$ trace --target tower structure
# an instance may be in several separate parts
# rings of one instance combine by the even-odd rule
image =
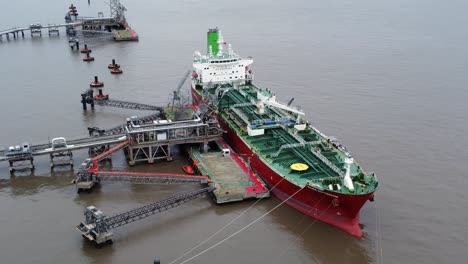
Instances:
[[[116,19],[117,22],[125,22],[125,17],[124,12],[128,10],[120,3],[120,0],[110,0],[109,4],[110,8],[110,16]]]

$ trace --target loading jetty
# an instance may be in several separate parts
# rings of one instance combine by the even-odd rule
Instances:
[[[42,37],[42,30],[47,30],[49,36],[60,35],[60,28],[64,28],[67,35],[71,38],[70,45],[72,48],[76,46],[78,51],[79,47],[75,38],[79,32],[84,35],[107,35],[115,41],[138,41],[139,37],[137,33],[130,26],[125,17],[126,8],[120,3],[120,0],[110,0],[109,3],[110,12],[109,16],[104,16],[104,12],[98,12],[98,17],[89,17],[79,16],[77,9],[73,4],[69,6],[69,9],[65,16],[65,23],[43,25],[40,23],[33,23],[28,26],[20,27],[14,27],[4,30],[0,30],[0,41],[3,41],[4,38],[8,41],[17,39],[25,37],[25,32],[29,31],[31,37]]]
[[[201,175],[208,177],[216,189],[212,192],[215,202],[218,204],[241,201],[252,198],[265,198],[269,197],[269,192],[265,184],[251,168],[249,162],[251,158],[247,157],[247,163],[236,153],[222,139],[211,142],[211,150],[207,152],[202,152],[197,148],[187,146],[187,151],[194,165]]]
[[[73,182],[78,193],[91,193],[96,186],[109,183],[152,184],[188,184],[197,186],[196,190],[177,193],[165,199],[109,217],[96,207],[90,206],[85,209],[85,221],[76,226],[82,237],[96,244],[97,248],[112,243],[113,229],[181,205],[209,193],[217,205],[249,199],[260,199],[269,197],[269,190],[241,156],[235,153],[221,138],[225,132],[211,114],[209,106],[184,104],[180,90],[190,74],[188,70],[173,93],[172,103],[165,106],[158,106],[120,100],[109,99],[109,95],[103,93],[104,85],[96,76],[89,88],[81,94],[82,111],[87,111],[89,104],[94,109],[95,105],[136,110],[150,111],[149,115],[128,117],[124,123],[108,129],[101,129],[97,127],[89,127],[87,136],[70,140],[63,137],[52,138],[49,142],[38,144],[30,144],[26,142],[20,145],[8,147],[0,150],[0,162],[9,162],[11,172],[29,170],[34,170],[34,157],[50,155],[50,168],[67,165],[74,167],[73,152],[82,149],[89,149],[89,158],[83,161],[76,171],[76,176]],[[108,171],[100,169],[100,162],[112,158],[112,153],[123,151],[130,166],[145,163],[172,161],[171,149],[174,145],[186,150],[194,165],[184,165],[185,174],[150,172]]]

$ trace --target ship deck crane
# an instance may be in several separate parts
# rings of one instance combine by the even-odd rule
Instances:
[[[112,244],[112,229],[116,228],[167,210],[181,205],[192,200],[203,196],[204,194],[212,192],[215,188],[211,187],[207,187],[201,189],[179,193],[163,200],[124,212],[107,218],[100,210],[93,206],[87,207],[85,211],[85,222],[78,225],[76,227],[83,237],[91,241],[95,242],[96,246],[100,247],[106,243]]]

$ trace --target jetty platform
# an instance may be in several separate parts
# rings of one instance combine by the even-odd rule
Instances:
[[[240,201],[248,199],[255,199],[266,198],[270,196],[269,192],[265,184],[254,171],[251,170],[248,161],[249,157],[246,162],[237,154],[222,140],[218,140],[211,143],[210,150],[204,153],[200,152],[198,147],[187,147],[187,152],[192,160],[194,166],[202,176],[208,176],[211,181],[210,185],[216,188],[213,192],[214,199],[217,204],[227,203]]]

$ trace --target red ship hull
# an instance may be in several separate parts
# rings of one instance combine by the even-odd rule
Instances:
[[[362,237],[362,231],[359,225],[359,212],[363,205],[369,200],[373,198],[374,193],[370,193],[362,195],[348,195],[319,190],[310,186],[307,186],[303,188],[291,183],[273,170],[256,155],[246,143],[225,123],[223,119],[218,117],[218,120],[222,128],[227,132],[224,137],[231,147],[239,154],[251,156],[250,162],[251,166],[265,182],[268,186],[271,192],[278,198],[297,210],[311,217],[339,228],[356,237]],[[193,104],[198,105],[202,100],[201,95],[192,87],[192,94]]]

